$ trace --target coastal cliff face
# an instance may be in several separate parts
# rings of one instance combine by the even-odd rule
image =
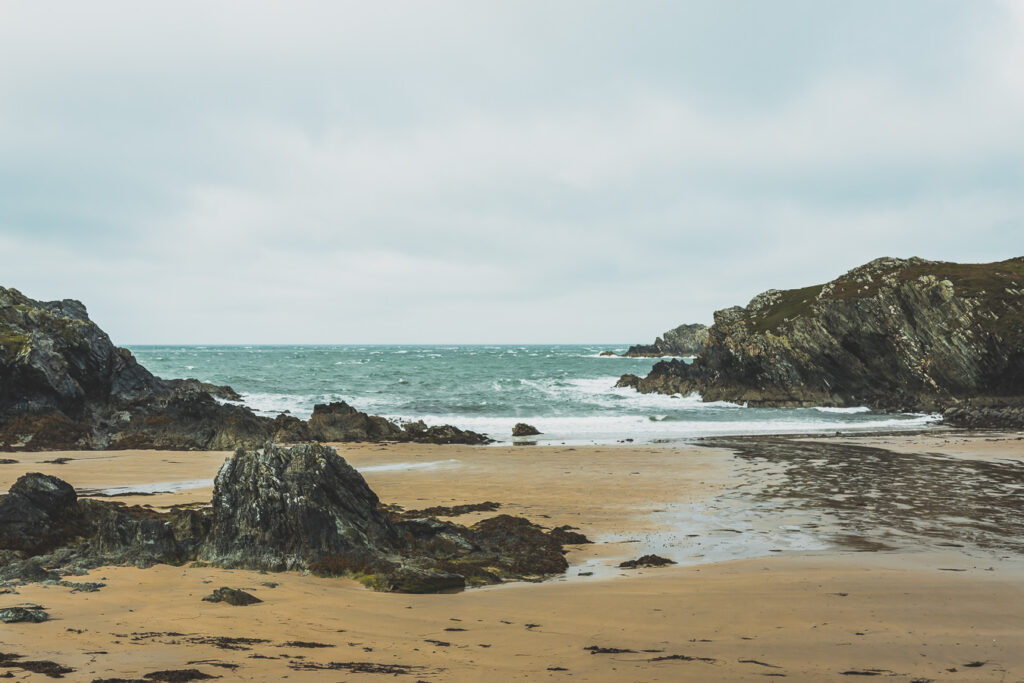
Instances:
[[[340,403],[316,407],[309,423],[284,415],[274,419],[258,416],[244,406],[222,402],[242,399],[229,387],[210,385],[194,379],[161,380],[139,364],[129,350],[115,346],[107,334],[91,321],[83,303],[73,300],[43,302],[30,299],[16,290],[0,287],[0,450],[107,449],[146,448],[197,450],[227,450],[256,447],[267,441],[411,441],[431,443],[488,443],[489,438],[449,426],[427,428],[420,423],[403,427]]]
[[[886,409],[932,411],[979,399],[997,402],[1024,394],[1024,257],[990,264],[962,264],[912,259],[881,258],[857,268],[827,284],[786,291],[770,290],[755,297],[746,307],[735,307],[716,312],[706,345],[691,365],[677,360],[658,362],[646,378],[624,375],[618,383],[644,392],[685,393],[699,392],[705,401],[721,400],[764,406],[868,406]]]
[[[664,333],[663,337],[657,337],[654,343],[650,345],[632,345],[622,356],[627,357],[689,356],[698,354],[703,348],[708,338],[708,326],[700,324],[684,324]]]

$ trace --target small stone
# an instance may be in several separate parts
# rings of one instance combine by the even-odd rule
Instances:
[[[235,606],[245,606],[263,602],[262,600],[244,591],[227,587],[222,587],[215,590],[212,594],[202,598],[203,601],[214,602],[223,602]]]

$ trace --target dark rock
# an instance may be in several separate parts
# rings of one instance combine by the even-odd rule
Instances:
[[[512,430],[512,436],[516,437],[525,436],[533,436],[541,434],[541,432],[531,425],[524,423],[517,423]]]
[[[404,546],[404,539],[385,513],[379,509],[379,501],[362,476],[332,449],[318,444],[305,444],[286,449],[269,444],[261,451],[239,451],[223,465],[215,480],[211,534],[201,552],[202,559],[224,566],[271,570],[304,569],[314,562],[328,556],[375,557]]]
[[[561,544],[544,532],[541,528],[525,519],[506,515],[500,515],[477,523],[470,527],[477,537],[479,545],[483,548],[507,557],[507,566],[513,572],[525,575],[562,573],[569,567],[562,552]]]
[[[0,668],[15,668],[34,673],[39,673],[51,678],[63,678],[63,674],[75,672],[73,668],[63,666],[51,661],[46,661],[24,660],[22,655],[10,653],[0,653]]]
[[[599,356],[604,357],[613,357],[617,355],[614,351],[603,351],[598,354]]]
[[[196,669],[184,669],[182,670],[165,670],[148,673],[143,676],[146,681],[153,681],[165,683],[186,683],[197,680],[208,680],[220,677],[204,673]]]
[[[648,554],[637,559],[623,562],[618,566],[621,568],[638,568],[642,567],[649,568],[671,565],[677,563],[669,559],[658,556],[654,554]]]
[[[23,551],[29,554],[36,554],[65,544],[86,532],[78,516],[77,495],[70,485],[55,477],[38,473],[30,473],[21,476],[11,487],[9,493],[0,499],[0,549]]]
[[[633,345],[622,355],[626,357],[691,356],[700,353],[708,339],[708,326],[700,324],[684,324],[664,333],[664,337],[658,337],[652,345]]]
[[[475,512],[485,512],[496,511],[501,507],[501,503],[489,501],[484,501],[486,502],[473,504],[463,504],[452,506],[435,506],[419,510],[411,510],[402,512],[399,516],[405,518],[432,517],[450,517],[459,516]]]
[[[160,562],[176,564],[198,559],[219,566],[269,570],[306,569],[322,575],[348,575],[378,589],[416,592],[454,590],[464,586],[564,572],[567,566],[559,538],[576,541],[564,527],[550,535],[527,520],[503,515],[466,527],[424,516],[407,520],[385,509],[360,475],[331,448],[313,443],[284,448],[269,444],[261,451],[239,451],[223,465],[216,479],[212,510],[176,509],[166,512],[94,499],[76,499],[73,490],[58,479],[29,474],[0,499],[0,510],[12,511],[0,532],[0,565],[0,578],[31,580],[59,580],[59,572],[75,573],[106,564],[148,566]],[[497,503],[461,506],[476,509],[494,509]],[[34,528],[25,523],[29,518],[38,522]]]
[[[398,440],[404,431],[386,419],[361,412],[344,402],[336,402],[329,404],[319,404],[314,406],[313,412],[308,422],[309,433],[314,440],[336,442]]]
[[[827,284],[786,291],[770,290],[757,296],[746,306],[717,311],[705,346],[690,365],[677,361],[658,362],[647,377],[624,376],[619,383],[643,392],[684,393],[699,392],[705,401],[721,400],[764,406],[868,406],[879,409],[930,411],[956,406],[965,399],[982,400],[991,405],[1013,405],[1024,393],[1024,257],[983,265],[883,258],[861,266]]]
[[[7,623],[40,623],[48,620],[49,616],[42,608],[36,607],[13,607],[0,610],[0,622]]]
[[[494,442],[489,437],[469,430],[463,430],[450,425],[432,426],[428,428],[422,420],[405,424],[403,435],[398,440],[420,443],[447,444],[483,445]]]
[[[223,602],[233,606],[244,606],[261,603],[262,600],[242,590],[228,587],[222,587],[213,591],[213,593],[201,599],[204,601],[216,603]]]
[[[464,589],[466,585],[465,577],[458,574],[443,571],[404,566],[387,573],[382,587],[388,590],[406,593],[437,593]]]
[[[567,545],[588,544],[593,543],[585,535],[576,531],[574,527],[565,525],[563,526],[554,528],[548,533],[556,542],[562,545]]]

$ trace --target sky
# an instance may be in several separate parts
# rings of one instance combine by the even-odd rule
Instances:
[[[711,322],[713,310],[744,303],[762,290],[819,284],[878,256],[985,262],[1024,254],[1024,2],[976,0],[576,1],[190,2],[0,0],[0,283],[38,299],[79,298],[116,343],[638,343],[684,322]]]

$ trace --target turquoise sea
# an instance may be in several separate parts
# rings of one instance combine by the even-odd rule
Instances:
[[[602,351],[622,352],[627,348],[604,345],[466,346],[447,345],[313,346],[130,346],[139,361],[155,374],[167,378],[194,377],[204,381],[232,386],[255,412],[272,417],[282,412],[307,418],[315,404],[344,400],[360,410],[398,420],[424,419],[428,424],[452,424],[508,442],[515,422],[528,422],[542,431],[539,443],[611,443],[631,439],[638,443],[684,440],[706,435],[790,433],[919,428],[935,420],[935,416],[879,413],[862,408],[817,408],[783,409],[753,408],[727,403],[703,403],[698,396],[645,395],[613,386],[622,373],[646,374],[656,360],[599,356]]]

